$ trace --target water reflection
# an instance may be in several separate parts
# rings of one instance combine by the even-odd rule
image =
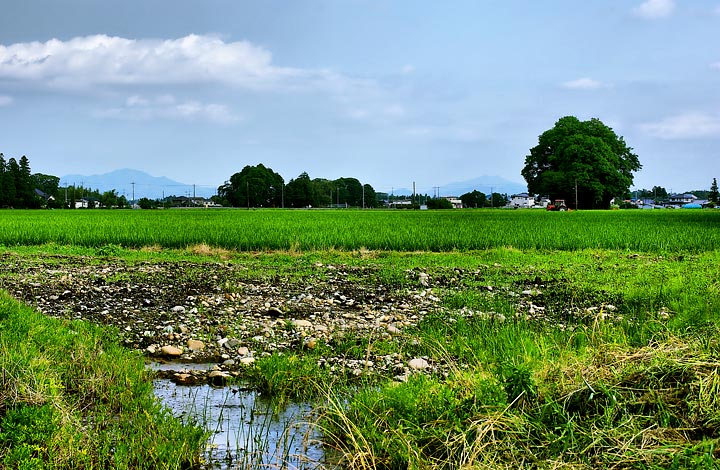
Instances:
[[[292,404],[282,410],[274,412],[272,405],[256,393],[236,387],[186,386],[177,385],[169,380],[155,380],[154,385],[156,396],[178,416],[186,422],[197,422],[212,433],[204,456],[209,468],[236,469],[259,468],[310,469],[327,468],[322,464],[324,455],[316,430],[309,423],[312,411],[309,404]]]

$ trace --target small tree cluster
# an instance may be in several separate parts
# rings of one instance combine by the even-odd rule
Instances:
[[[42,200],[35,191],[35,186],[30,168],[29,161],[26,156],[21,157],[19,163],[15,158],[11,158],[6,162],[4,155],[0,152],[0,207],[29,208],[36,208],[41,206]]]
[[[356,178],[342,178],[331,180],[318,178],[312,179],[304,172],[286,184],[281,176],[268,167],[259,164],[255,166],[246,166],[238,173],[233,174],[228,182],[218,188],[218,201],[223,204],[238,207],[288,207],[293,208],[339,206],[366,207],[377,207],[376,193],[371,185],[362,185]]]

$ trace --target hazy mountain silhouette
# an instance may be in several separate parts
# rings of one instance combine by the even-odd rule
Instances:
[[[463,181],[450,183],[439,186],[439,194],[441,197],[450,196],[458,196],[475,190],[487,194],[494,192],[511,195],[520,193],[527,192],[527,186],[526,184],[508,180],[499,176],[492,176],[484,175],[472,179]],[[412,195],[412,189],[404,188],[397,188],[393,191],[395,195]],[[427,195],[434,196],[434,191]]]
[[[115,189],[119,195],[123,195],[130,201],[133,197],[133,188],[136,200],[142,198],[157,199],[169,196],[209,197],[216,194],[217,187],[195,186],[175,181],[166,177],[156,177],[142,171],[131,169],[119,169],[108,173],[96,175],[66,175],[61,178],[61,186],[69,185],[82,186],[86,188],[95,189],[103,192]]]

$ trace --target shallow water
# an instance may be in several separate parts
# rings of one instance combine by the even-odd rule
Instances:
[[[155,395],[178,416],[185,422],[200,424],[212,433],[203,457],[209,468],[231,469],[262,468],[311,469],[328,468],[323,464],[324,454],[317,431],[309,423],[312,411],[309,404],[291,404],[287,408],[274,412],[272,405],[257,393],[236,387],[212,387],[208,385],[190,386],[181,386],[165,379],[154,381]]]

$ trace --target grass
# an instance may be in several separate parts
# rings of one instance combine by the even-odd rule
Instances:
[[[116,211],[106,210],[46,211],[19,211],[0,213],[0,243],[7,246],[55,244],[103,248],[160,246],[166,248],[183,248],[194,245],[233,250],[287,250],[297,252],[334,249],[353,250],[429,251],[478,250],[508,246],[520,249],[556,250],[574,250],[586,248],[629,250],[648,252],[699,252],[711,250],[720,245],[720,233],[715,229],[720,222],[720,211],[594,211],[566,213],[549,213],[542,211],[473,210],[455,211],[301,211],[281,210]]]
[[[720,468],[720,360],[720,236],[718,211],[633,211],[553,213],[529,211],[455,211],[441,212],[362,211],[130,211],[2,212],[0,241],[15,252],[52,262],[56,254],[94,263],[114,256],[131,263],[149,260],[237,263],[247,279],[301,288],[324,276],[327,265],[342,266],[349,283],[371,286],[382,284],[398,295],[420,290],[425,279],[441,305],[395,337],[350,334],[291,351],[259,357],[246,376],[265,395],[274,396],[278,407],[290,400],[316,400],[326,446],[337,449],[345,467],[358,469],[507,468]],[[52,373],[77,346],[67,347],[59,358],[35,350],[25,362],[0,356],[11,383],[4,390],[0,441],[10,439],[21,454],[0,453],[9,462],[66,462],[63,452],[93,449],[92,465],[107,466],[110,452],[110,445],[80,446],[66,429],[100,420],[79,418],[91,412],[122,422],[121,412],[107,401],[121,392],[101,389],[101,383],[124,377],[92,350],[110,351],[109,338],[87,346],[88,364],[69,368],[84,379],[68,382],[69,372]],[[377,362],[387,354],[405,361],[422,356],[439,369],[432,375],[413,374],[400,378],[326,366],[325,357]],[[21,309],[32,324],[46,321],[6,299],[7,310]],[[32,336],[27,331],[9,336],[15,343]],[[103,433],[89,442],[113,442]],[[52,338],[52,342],[73,344],[70,339]],[[63,324],[62,328],[79,331],[75,324]],[[203,277],[202,267],[189,274]]]
[[[120,347],[116,342],[112,333],[83,322],[62,322],[48,318],[0,293],[0,457],[0,465],[4,468],[40,469],[45,468],[113,468],[122,469],[155,468],[178,469],[199,464],[197,457],[206,437],[204,431],[194,426],[184,426],[157,403],[145,373],[143,358]]]

